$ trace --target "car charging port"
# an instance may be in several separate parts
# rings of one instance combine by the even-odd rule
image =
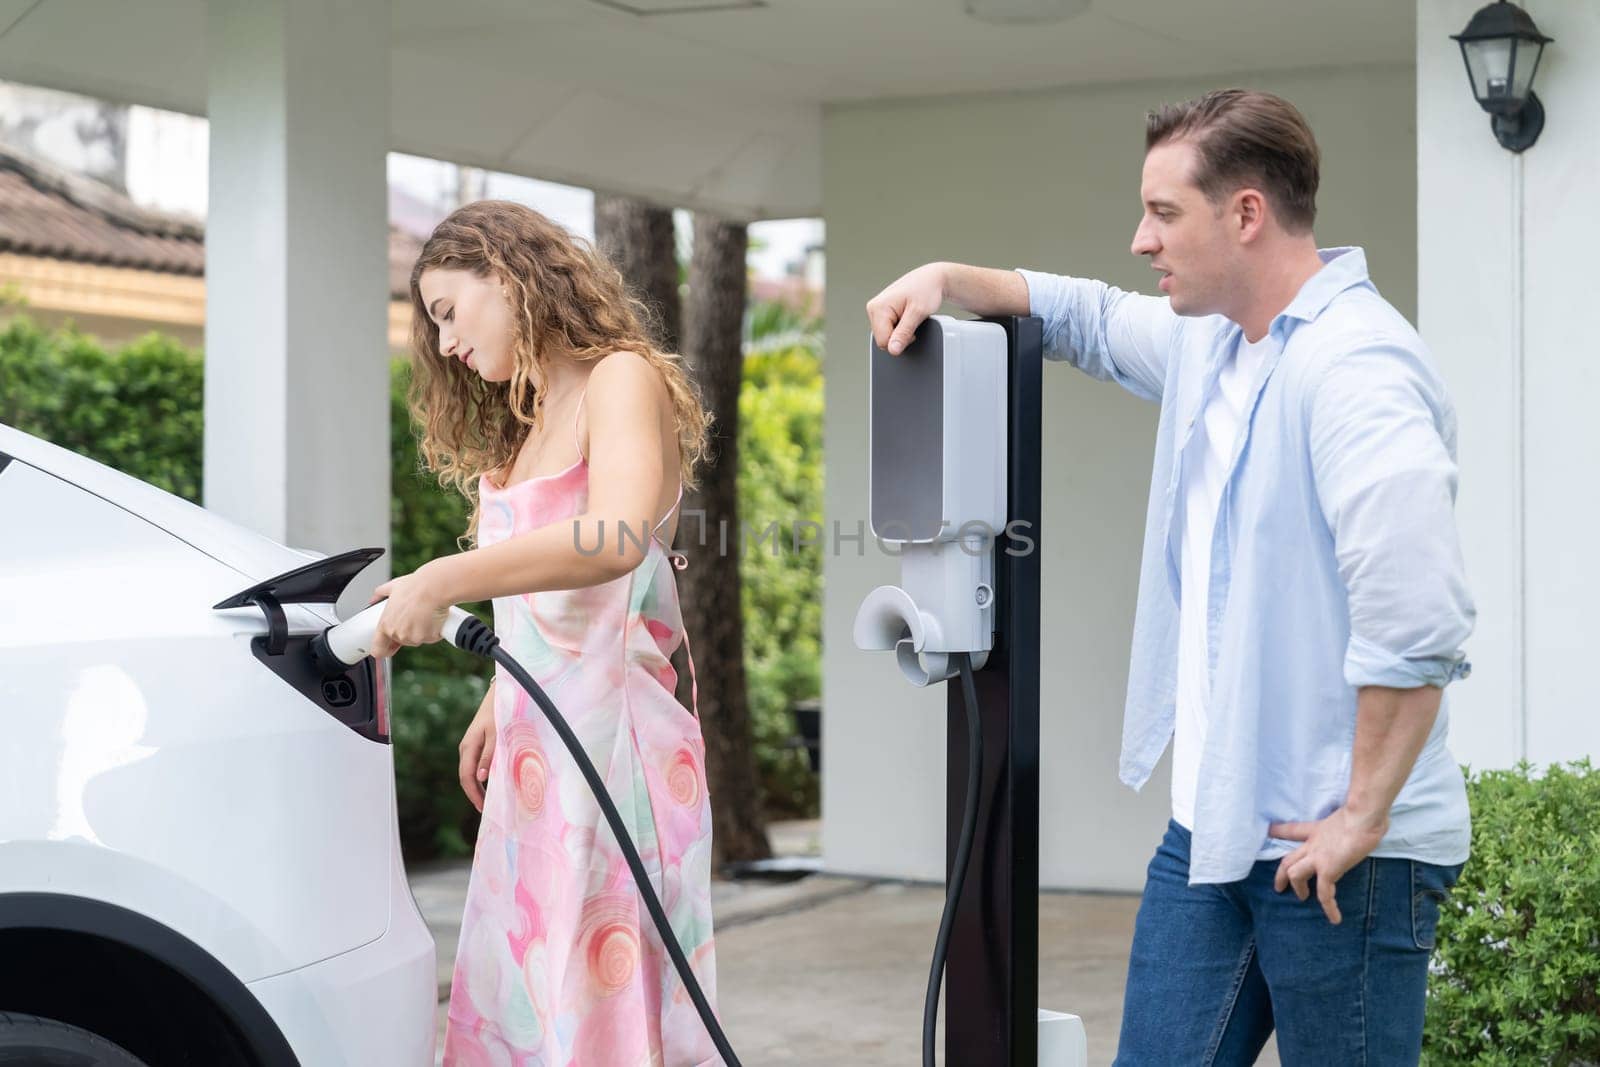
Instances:
[[[358,694],[355,686],[347,677],[325,678],[322,684],[323,699],[330,705],[334,707],[346,707],[355,702]]]
[[[383,549],[369,547],[321,559],[252,585],[213,606],[217,611],[254,606],[264,613],[268,633],[250,639],[254,658],[315,705],[368,740],[388,743],[387,674],[370,660],[349,666],[330,651],[324,634],[290,634],[283,606],[297,604],[334,604],[355,575],[383,554]]]

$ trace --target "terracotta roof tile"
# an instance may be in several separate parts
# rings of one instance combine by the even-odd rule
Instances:
[[[194,276],[204,275],[204,224],[184,217],[142,208],[108,187],[0,145],[0,251],[110,266]],[[422,245],[415,237],[391,227],[388,244],[388,281],[391,298],[407,299],[410,272]]]

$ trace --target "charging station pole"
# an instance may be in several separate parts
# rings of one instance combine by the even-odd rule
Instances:
[[[995,544],[996,606],[994,647],[983,669],[973,675],[981,713],[984,762],[972,859],[950,932],[945,982],[945,1063],[952,1066],[1035,1067],[1038,1061],[1039,730],[1042,321],[1034,316],[987,319],[1007,331],[1008,371],[1007,529],[1019,532],[1015,539],[1000,533]],[[959,677],[947,681],[947,877],[960,835],[968,765],[967,721]]]

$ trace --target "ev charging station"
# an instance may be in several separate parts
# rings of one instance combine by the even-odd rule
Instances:
[[[934,983],[944,954],[945,1063],[1002,1067],[1084,1067],[1088,1061],[1085,1034],[1079,1017],[1042,1010],[1038,1004],[1039,735],[1042,322],[1033,316],[963,321],[937,314],[926,320],[900,356],[870,345],[870,527],[877,538],[900,549],[901,584],[874,588],[858,608],[853,638],[860,649],[892,651],[903,677],[914,686],[947,684],[947,916],[935,954]],[[977,723],[971,721],[962,682],[974,682]],[[968,781],[977,781],[975,807],[968,795]]]

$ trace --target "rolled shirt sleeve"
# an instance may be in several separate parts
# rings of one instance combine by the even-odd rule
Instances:
[[[1144,400],[1161,401],[1168,365],[1182,320],[1174,313],[1166,299],[1127,292],[1098,281],[1018,269],[1029,289],[1030,313],[1042,319],[1045,358],[1068,362],[1099,380],[1113,381]]]
[[[1471,670],[1460,647],[1472,630],[1476,612],[1466,582],[1453,508],[1457,483],[1453,413],[1434,372],[1404,341],[1364,341],[1331,362],[1312,394],[1309,437],[1315,489],[1332,537],[1338,570],[1347,590],[1350,634],[1344,662],[1344,678],[1351,686],[1442,687]]]

